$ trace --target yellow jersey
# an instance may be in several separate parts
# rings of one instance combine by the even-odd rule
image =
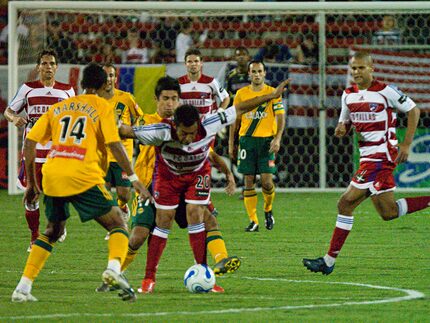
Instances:
[[[281,114],[285,114],[285,112],[281,97],[280,97],[264,103],[252,110],[246,113],[241,116],[241,124],[239,132],[239,136],[266,137],[271,137],[276,135],[277,129],[276,115]],[[274,88],[265,84],[261,91],[256,92],[251,89],[251,85],[246,86],[238,90],[234,99],[233,105],[256,97],[272,93]]]
[[[98,184],[104,184],[104,178],[108,164],[106,144],[114,142],[120,142],[118,131],[113,111],[106,100],[94,94],[83,94],[52,105],[49,109],[36,123],[28,134],[27,138],[40,143],[45,144],[52,139],[52,147],[48,155],[47,160],[42,169],[44,193],[49,196],[58,197],[72,196],[83,192]]]
[[[154,146],[143,145],[139,145],[140,152],[136,159],[134,169],[140,181],[147,187],[151,184],[155,163],[155,158],[156,154]],[[146,125],[158,123],[163,119],[156,113],[151,114],[145,114],[138,119],[137,125]]]
[[[135,99],[131,93],[115,89],[114,88],[114,93],[113,97],[107,100],[113,108],[115,113],[116,120],[121,122],[126,125],[133,125],[136,121],[143,113],[142,111],[136,102]],[[123,139],[122,142],[126,150],[128,156],[130,160],[132,160],[133,154],[133,139]],[[115,161],[115,159],[110,151],[108,151],[108,161],[110,162]]]

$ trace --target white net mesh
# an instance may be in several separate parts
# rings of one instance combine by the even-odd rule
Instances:
[[[347,62],[352,49],[367,48],[377,56],[375,76],[383,81],[395,84],[415,101],[422,110],[418,136],[427,136],[430,123],[430,102],[428,69],[430,64],[429,10],[396,10],[392,7],[389,11],[360,10],[343,12],[332,11],[323,17],[318,10],[306,11],[255,11],[243,9],[231,10],[158,10],[103,10],[103,3],[99,9],[19,10],[20,21],[28,27],[29,33],[19,39],[20,82],[33,78],[34,74],[26,72],[34,65],[37,52],[48,45],[58,51],[62,67],[59,73],[63,80],[78,85],[79,66],[91,61],[112,62],[120,66],[120,88],[134,92],[140,105],[148,112],[155,108],[146,102],[153,98],[136,93],[140,87],[136,77],[140,68],[164,68],[163,72],[175,77],[185,73],[184,63],[176,63],[177,39],[179,32],[189,24],[193,46],[199,46],[205,58],[204,73],[217,77],[222,85],[229,70],[235,66],[233,58],[235,48],[245,46],[253,57],[261,57],[268,65],[267,82],[274,85],[287,76],[293,80],[285,100],[287,107],[287,125],[278,158],[277,186],[283,188],[333,188],[346,187],[355,168],[353,136],[338,140],[333,135],[339,111],[342,91],[348,83]],[[429,164],[428,138],[426,144],[415,146],[417,156],[428,156],[427,163],[412,161],[406,168],[421,173]],[[227,138],[218,138],[216,151],[227,157]],[[410,187],[422,187],[430,182],[428,173],[422,181],[403,183]],[[215,186],[222,186],[221,177],[214,173]],[[132,59],[127,52],[133,46],[138,49]],[[404,120],[400,117],[400,129],[405,128]]]

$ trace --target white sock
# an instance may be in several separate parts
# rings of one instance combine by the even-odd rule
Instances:
[[[396,201],[396,202],[398,209],[398,217],[400,217],[406,214],[407,214],[408,208],[406,200],[403,198]]]
[[[33,281],[32,281],[28,278],[24,276],[22,276],[16,288],[16,290],[18,290],[26,294],[28,294],[31,292],[32,286]]]
[[[333,257],[328,255],[327,253],[324,257],[323,256],[325,262],[328,267],[332,267],[335,264],[336,258]]]
[[[110,269],[119,274],[120,272],[121,274],[121,265],[119,260],[117,259],[111,259],[113,260],[109,260],[108,264],[107,269]]]

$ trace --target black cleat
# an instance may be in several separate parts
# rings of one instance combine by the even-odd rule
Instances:
[[[253,221],[252,220],[246,229],[245,227],[245,231],[248,232],[258,232],[259,230],[259,225],[257,224]]]
[[[231,256],[233,257],[228,257],[223,259],[216,264],[215,265],[213,269],[214,272],[216,276],[221,276],[225,274],[226,273],[230,273],[234,272],[240,267],[241,263],[240,259],[236,256]]]
[[[272,211],[267,211],[269,212],[265,212],[265,226],[267,230],[272,230],[275,223],[274,217],[273,216]]]
[[[313,259],[308,259],[304,258],[303,261],[303,265],[309,270],[316,273],[320,272],[324,275],[328,275],[333,272],[334,268],[334,265],[330,267],[326,265],[324,258],[320,257],[321,258]]]

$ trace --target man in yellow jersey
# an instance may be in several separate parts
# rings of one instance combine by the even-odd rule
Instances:
[[[105,84],[107,75],[101,66],[91,63],[84,70],[81,85],[86,93],[55,104],[39,119],[28,134],[24,144],[25,165],[28,179],[23,201],[30,205],[36,202],[40,193],[35,174],[35,147],[38,142],[44,144],[52,139],[52,146],[42,170],[43,180],[45,211],[48,222],[45,232],[36,239],[30,253],[22,276],[12,296],[12,302],[38,301],[31,293],[32,285],[51,253],[55,243],[64,231],[66,221],[70,215],[69,207],[71,203],[77,211],[82,222],[93,219],[110,232],[108,265],[102,276],[106,283],[122,290],[120,297],[124,300],[135,301],[135,293],[121,273],[120,268],[127,254],[128,233],[119,209],[104,185],[104,178],[107,167],[107,146],[111,150],[118,163],[126,172],[130,181],[142,199],[152,198],[150,194],[134,173],[118,134],[118,130],[113,112],[106,100],[98,96]]]
[[[147,206],[137,195],[133,201],[132,220],[132,230],[130,236],[128,253],[125,261],[122,265],[121,271],[126,270],[136,256],[139,249],[147,239],[151,231],[155,226],[155,208],[153,204]],[[235,256],[229,257],[225,245],[216,217],[206,208],[204,218],[207,234],[206,240],[207,246],[216,263],[213,271],[218,275],[222,275],[228,272],[235,272],[240,266],[240,259]],[[175,109],[179,106],[179,97],[180,89],[178,81],[170,77],[163,77],[158,80],[155,92],[155,96],[157,103],[157,112],[152,114],[145,114],[139,119],[138,124],[143,125],[158,123],[163,119],[172,117]],[[154,167],[155,167],[155,146],[140,145],[140,152],[136,160],[135,166],[135,170],[140,180],[149,188],[151,187]],[[235,183],[233,174],[224,162],[220,156],[213,152],[210,155],[212,165],[219,165],[220,171],[226,174],[228,183],[226,189],[227,194],[232,195],[235,190]],[[178,209],[176,215],[176,221],[181,228],[186,228],[187,224],[185,210],[185,202]],[[98,292],[106,292],[110,290],[109,286],[104,283],[95,290]],[[222,287],[216,286],[214,291],[218,292],[222,291]]]
[[[235,125],[230,128],[229,147],[229,154],[232,159],[238,158],[238,171],[244,175],[244,181],[245,185],[244,194],[244,203],[250,222],[245,231],[250,232],[255,232],[259,230],[259,224],[257,214],[257,195],[255,189],[255,176],[260,173],[264,200],[265,223],[266,229],[272,230],[275,222],[273,217],[272,208],[273,202],[275,195],[275,189],[273,181],[273,175],[276,171],[275,162],[275,155],[279,150],[283,132],[285,125],[285,113],[281,97],[271,100],[258,106],[253,110],[242,115],[241,119],[237,121]],[[251,84],[238,90],[234,100],[234,105],[252,98],[273,92],[274,88],[265,84],[266,69],[263,62],[254,60],[249,63],[248,70]],[[239,150],[234,143],[234,133],[239,126]]]
[[[103,67],[107,75],[107,82],[102,96],[110,103],[113,108],[116,117],[122,124],[133,125],[134,123],[143,113],[137,104],[132,94],[115,88],[115,86],[117,79],[117,75],[115,66],[111,64],[105,64]],[[112,186],[116,187],[117,199],[118,204],[122,211],[123,217],[127,224],[130,216],[130,211],[127,204],[131,197],[131,184],[122,168],[118,164],[111,152],[108,149],[108,157],[109,167],[105,179],[108,190]],[[133,154],[133,139],[123,139],[122,142],[126,150],[129,160],[132,160]],[[105,237],[108,239],[109,235]]]

